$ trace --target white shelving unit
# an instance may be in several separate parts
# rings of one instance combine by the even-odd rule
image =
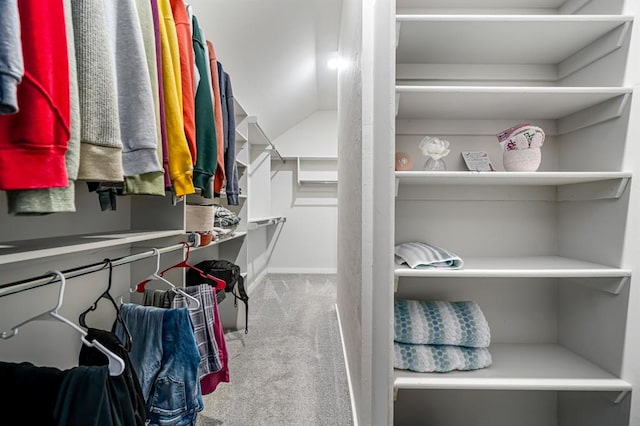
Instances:
[[[249,115],[244,112],[242,116],[236,116],[237,132],[241,134],[247,142],[242,147],[241,155],[238,156],[238,171],[242,170],[243,176],[241,181],[247,189],[248,198],[246,202],[246,212],[242,219],[247,233],[248,258],[247,271],[247,288],[252,289],[266,274],[270,256],[277,242],[280,228],[271,226],[284,223],[286,218],[273,215],[271,211],[271,161],[285,161],[260,125],[257,117]]]
[[[617,5],[600,1],[484,1],[397,0],[395,22],[395,53],[392,57],[395,101],[390,120],[395,120],[395,149],[419,158],[418,142],[426,135],[443,137],[451,142],[451,153],[446,159],[448,172],[421,172],[421,161],[414,161],[414,171],[395,172],[394,242],[423,241],[449,249],[462,257],[465,266],[460,270],[394,268],[395,297],[424,300],[477,300],[492,328],[492,366],[483,370],[434,374],[394,370],[391,386],[396,393],[394,419],[397,424],[436,423],[443,426],[466,424],[570,426],[628,425],[632,384],[622,373],[632,268],[622,261],[633,170],[625,170],[625,147],[632,142],[627,136],[633,89],[623,84],[633,16],[621,15]],[[538,172],[502,172],[501,152],[495,134],[522,121],[540,125],[546,132],[542,166]],[[497,172],[466,172],[460,151],[488,151]],[[463,414],[447,415],[481,400],[489,409],[476,412],[471,420]],[[598,393],[615,393],[613,397],[593,398]],[[522,412],[528,413],[528,420],[522,424]]]

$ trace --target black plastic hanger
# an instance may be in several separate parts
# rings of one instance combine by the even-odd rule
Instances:
[[[122,326],[126,335],[126,341],[123,345],[127,351],[130,351],[132,342],[132,338],[129,329],[121,316],[119,306],[113,298],[110,293],[112,282],[113,265],[111,259],[105,259],[105,263],[109,268],[108,287],[89,308],[80,314],[79,319],[79,324],[85,328],[89,328],[86,324],[85,318],[88,313],[96,310],[100,299],[106,299],[111,302],[116,311],[116,321],[120,323]]]

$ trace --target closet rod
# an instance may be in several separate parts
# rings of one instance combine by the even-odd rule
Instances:
[[[47,274],[39,276],[0,285],[0,297],[29,290],[51,284],[60,281],[52,274]],[[68,279],[100,271],[108,267],[105,262],[98,262],[92,264],[60,271]],[[120,266],[144,259],[156,256],[157,251],[152,250],[117,258],[112,261],[112,266]],[[185,247],[185,244],[177,244],[157,249],[160,254],[168,253]]]

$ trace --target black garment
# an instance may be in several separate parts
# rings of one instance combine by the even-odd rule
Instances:
[[[54,412],[54,416],[57,425],[66,426],[74,425],[83,426],[104,426],[121,425],[113,415],[112,410],[112,404],[108,384],[109,374],[107,366],[97,367],[86,367],[80,366],[67,371],[58,394],[58,400]]]
[[[29,424],[41,426],[55,426],[54,411],[57,402],[59,390],[67,373],[56,368],[38,367],[26,362],[18,364],[14,363],[0,362],[0,400],[3,410],[3,414],[0,418],[0,426],[13,426],[21,424]],[[33,399],[37,394],[37,400]]]
[[[116,417],[126,420],[123,425],[128,426],[133,425],[144,426],[147,416],[146,406],[139,381],[130,361],[128,353],[116,335],[112,332],[89,328],[87,337],[88,341],[96,340],[122,359],[125,364],[125,370],[122,375],[108,378],[108,386]],[[103,366],[108,364],[108,358],[95,348],[83,346],[80,352],[79,361],[80,365],[98,365]]]

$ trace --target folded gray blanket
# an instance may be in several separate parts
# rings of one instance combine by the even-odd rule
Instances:
[[[430,244],[419,242],[409,242],[396,245],[394,251],[396,264],[400,265],[405,264],[412,268],[424,267],[427,268],[439,268],[458,269],[463,267],[463,261],[459,256],[442,248]]]
[[[429,345],[417,345],[405,344],[394,342],[394,368],[419,372],[436,372],[443,373],[455,370],[472,370],[485,368],[491,365],[492,361],[492,357],[487,348],[471,348],[455,346]]]
[[[441,301],[423,301],[396,299],[394,303],[394,340],[400,343],[430,345],[451,345],[481,348],[490,346],[490,328],[478,304],[472,301],[455,302]]]

